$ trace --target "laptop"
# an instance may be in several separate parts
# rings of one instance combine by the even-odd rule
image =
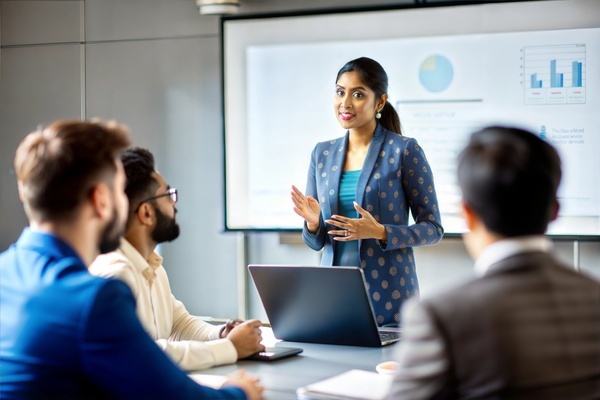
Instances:
[[[249,265],[248,268],[264,307],[275,337],[286,341],[373,347],[378,347],[390,344],[400,340],[401,329],[393,328],[378,328],[365,283],[363,271],[357,267],[325,267],[305,266]]]

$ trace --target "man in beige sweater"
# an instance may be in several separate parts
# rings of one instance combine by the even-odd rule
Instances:
[[[155,168],[153,155],[147,149],[131,148],[121,155],[127,178],[126,193],[130,204],[126,232],[117,251],[99,256],[90,267],[90,272],[98,276],[118,278],[128,284],[137,300],[136,312],[146,331],[167,354],[184,369],[190,371],[208,368],[213,366],[232,363],[264,349],[261,343],[260,321],[256,320],[230,322],[221,326],[211,325],[189,314],[184,305],[172,295],[166,270],[162,265],[162,257],[154,251],[157,244],[177,239],[179,232],[179,226],[176,221],[177,190],[170,187],[162,176]]]

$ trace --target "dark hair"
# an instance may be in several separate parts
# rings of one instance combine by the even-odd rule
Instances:
[[[508,237],[543,234],[554,215],[558,188],[561,178],[561,161],[555,148],[532,133],[521,129],[493,126],[474,133],[465,149],[459,154],[458,171],[458,180],[463,196],[463,200],[482,220],[487,229],[497,234]]]
[[[159,184],[152,175],[155,171],[155,162],[154,157],[150,151],[146,149],[138,147],[133,147],[122,152],[121,157],[123,164],[127,181],[125,191],[129,201],[129,221],[136,210],[140,202],[149,197],[153,196]]]
[[[14,163],[21,197],[28,217],[46,221],[64,220],[70,218],[89,195],[91,189],[100,182],[105,182],[111,187],[117,168],[116,161],[121,150],[130,144],[127,128],[114,122],[58,121],[45,128],[41,128],[27,135],[17,148]]]
[[[382,66],[375,60],[365,57],[360,57],[346,63],[338,72],[336,79],[337,84],[342,74],[353,71],[358,72],[362,81],[376,94],[376,100],[380,98],[382,94],[387,94],[388,90],[388,77]],[[399,117],[393,106],[387,101],[380,111],[381,117],[378,121],[384,128],[402,135],[402,129]]]

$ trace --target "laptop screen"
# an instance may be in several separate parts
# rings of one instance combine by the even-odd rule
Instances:
[[[372,307],[368,295],[362,269],[354,267],[277,266],[273,265],[249,265],[249,271],[259,294],[275,336],[280,339],[288,341],[375,347],[382,345]]]

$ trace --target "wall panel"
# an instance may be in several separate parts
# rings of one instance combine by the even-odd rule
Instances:
[[[22,206],[18,198],[16,179],[13,169],[14,153],[22,138],[40,124],[47,124],[58,118],[78,119],[80,115],[80,45],[55,45],[6,48],[1,49],[2,64],[0,72],[0,193],[0,213],[2,220],[0,227],[0,251],[4,250],[16,239],[27,222]]]

